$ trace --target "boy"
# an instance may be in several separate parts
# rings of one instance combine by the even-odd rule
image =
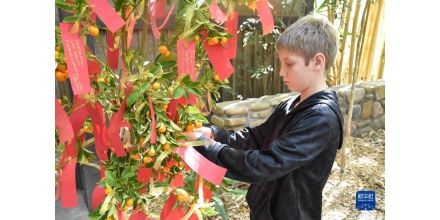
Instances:
[[[216,127],[203,127],[194,132],[186,133],[188,141],[203,140],[210,140],[212,144],[208,146],[198,146],[194,148],[211,161],[227,169],[226,177],[240,181],[251,183],[246,197],[251,213],[250,218],[263,220],[278,219],[282,220],[291,219],[321,219],[322,203],[322,191],[329,177],[335,158],[337,150],[341,148],[343,140],[343,119],[336,93],[332,90],[326,89],[325,78],[326,73],[334,63],[338,52],[339,34],[337,30],[326,18],[314,13],[301,18],[284,31],[276,42],[276,46],[281,64],[280,75],[289,89],[301,93],[281,103],[264,123],[256,127],[247,127],[240,131],[227,130]]]

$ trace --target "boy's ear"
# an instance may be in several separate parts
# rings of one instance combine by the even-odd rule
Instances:
[[[325,61],[326,63],[325,56],[321,53],[317,53],[314,57],[313,59],[314,63],[314,69],[315,71],[319,71],[323,69],[325,69]]]

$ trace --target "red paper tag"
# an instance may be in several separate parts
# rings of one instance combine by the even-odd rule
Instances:
[[[166,114],[170,120],[174,121],[175,116],[176,116],[178,104],[178,100],[174,99],[173,99],[169,102],[168,107],[166,111]]]
[[[224,23],[224,27],[228,29],[225,31],[233,35],[233,37],[229,39],[228,40],[225,45],[225,49],[227,53],[228,59],[235,59],[236,57],[237,38],[238,20],[238,12],[233,12],[229,17],[227,21]]]
[[[89,60],[87,60],[87,64],[88,68],[89,77],[92,76],[94,76],[96,74],[99,76],[101,73],[101,68],[98,62]]]
[[[94,190],[92,196],[92,209],[94,210],[98,207],[99,203],[100,203],[104,200],[106,196],[105,197],[105,192],[104,188],[102,188],[97,185]]]
[[[94,139],[95,139],[95,149],[100,160],[108,160],[108,157],[106,152],[108,151],[108,139],[106,131],[106,123],[105,119],[104,112],[99,102],[95,102],[95,107],[92,107],[90,103],[87,106],[88,111],[89,111],[92,123]]]
[[[225,21],[226,21],[227,18],[218,6],[215,0],[212,0],[212,2],[209,8],[210,11],[212,15],[217,23],[221,23]]]
[[[183,40],[177,40],[177,60],[178,72],[178,76],[186,75],[189,74],[192,81],[196,81],[195,59],[195,42],[193,41],[187,41],[187,47],[185,48]],[[196,102],[196,98],[195,94],[189,94],[189,100],[187,100],[183,97],[184,98],[179,99],[179,103],[184,104],[195,104]]]
[[[177,174],[172,181],[171,184],[172,185],[175,187],[180,187],[184,186],[184,184],[183,175],[179,174]]]
[[[273,32],[272,31],[274,27],[274,22],[273,17],[271,11],[269,7],[269,4],[267,0],[260,0],[256,2],[257,8],[257,12],[259,15],[262,25],[263,32],[263,36],[271,32]]]
[[[205,179],[216,185],[220,185],[222,181],[227,170],[226,169],[215,164],[208,160],[199,153],[192,147],[184,147],[182,148],[174,148],[174,150],[185,162],[189,167]]]
[[[228,58],[228,56],[225,49],[221,44],[209,45],[208,45],[207,41],[203,41],[207,37],[207,33],[206,30],[201,30],[199,33],[203,35],[203,37],[202,41],[206,51],[209,59],[218,75],[220,80],[224,80],[228,77],[235,71]]]
[[[111,32],[107,31],[107,57],[109,65],[109,67],[117,71],[118,67],[119,49],[119,47],[115,49],[114,46],[114,40],[115,40],[113,35]]]
[[[109,128],[107,130],[107,134],[110,140],[111,144],[111,146],[118,158],[119,157],[126,156],[126,152],[121,141],[121,138],[119,134],[120,123],[123,117],[124,111],[125,113],[126,103],[126,99],[128,95],[132,91],[132,87],[128,86],[126,89],[126,94],[122,102],[118,111],[113,117],[110,124]]]
[[[207,198],[209,201],[209,203],[212,199],[212,192],[208,186],[207,188],[205,184],[203,184],[203,200],[204,202]],[[199,179],[201,178],[196,178],[195,189],[198,190],[199,184]]]
[[[172,210],[173,207],[177,200],[177,197],[172,193],[170,193],[169,197],[163,207],[161,214],[160,219],[167,219],[167,218]],[[180,218],[175,218],[177,219],[181,219],[182,216],[183,218],[183,214]]]
[[[125,24],[124,20],[120,17],[113,7],[105,0],[90,0],[90,1],[86,3],[91,6],[93,6],[94,11],[107,27],[112,33],[115,33],[119,29]]]
[[[55,126],[57,129],[59,133],[59,139],[60,143],[63,143],[73,138],[75,136],[74,135],[71,123],[65,111],[59,102],[57,98],[55,98]]]
[[[78,206],[77,201],[76,183],[75,176],[75,171],[76,167],[77,157],[72,157],[70,162],[67,162],[62,171],[61,176],[61,183],[60,181],[61,189],[61,207],[64,208],[69,208],[76,207]],[[62,161],[67,161],[67,156],[66,159]]]
[[[77,95],[87,93],[89,93],[91,89],[90,82],[88,75],[88,70],[85,51],[84,42],[79,35],[79,31],[71,35],[70,31],[74,24],[72,23],[62,23],[61,21],[60,26],[61,36],[66,58],[67,68],[69,72],[69,77],[71,85],[74,94]]]
[[[138,173],[138,177],[137,179],[138,181],[144,183],[142,184],[147,184],[149,181],[149,179],[152,175],[151,169],[149,168],[145,168],[141,167],[140,169],[139,167]],[[140,192],[143,193],[147,192],[146,191],[146,189],[144,189]]]

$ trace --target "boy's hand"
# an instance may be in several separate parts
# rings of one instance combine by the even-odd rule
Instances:
[[[214,139],[214,136],[212,132],[212,129],[208,127],[202,127],[195,130],[197,131],[194,132],[185,132],[186,136],[189,142],[190,141],[197,141],[200,136],[203,135],[212,139]]]

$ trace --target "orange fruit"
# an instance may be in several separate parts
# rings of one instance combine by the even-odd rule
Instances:
[[[153,88],[157,90],[160,88],[160,84],[156,82],[153,84]]]
[[[66,78],[69,78],[68,70],[67,69],[64,73]]]
[[[177,166],[182,169],[183,167],[184,169],[185,165],[184,161],[180,161],[180,163],[179,161]]]
[[[138,152],[137,154],[130,156],[135,160],[139,160],[141,156],[140,155]]]
[[[56,70],[63,71],[61,72],[66,72],[67,68],[68,67],[64,64],[58,63],[57,68],[56,66]]]
[[[149,157],[144,157],[143,160],[144,163],[149,163],[153,160]]]
[[[165,110],[167,110],[168,106],[168,104],[164,104],[162,108]]]
[[[60,54],[60,52],[59,51],[55,51],[55,57],[58,58]]]
[[[166,142],[163,146],[163,150],[165,150],[165,151],[169,149],[170,149],[170,145],[167,143]]]
[[[250,9],[255,10],[257,7],[255,2],[251,1],[247,3],[247,5]]]
[[[158,132],[163,133],[165,133],[167,129],[166,126],[162,125],[161,125],[158,130]]]
[[[213,81],[219,82],[220,80],[218,75],[215,75],[213,79],[215,80]]]
[[[200,39],[199,35],[195,35],[194,40],[196,42],[198,42]]]
[[[177,197],[177,199],[179,202],[183,202],[185,199],[185,195],[181,194],[180,193]]]
[[[164,54],[168,52],[168,48],[166,46],[162,45],[161,47],[160,45],[158,49],[161,54]]]
[[[146,113],[145,113],[147,118],[151,118],[149,109]]]
[[[156,151],[153,149],[151,149],[147,152],[148,156],[152,157],[156,155]]]
[[[56,79],[60,82],[62,82],[66,80],[67,78],[65,74],[66,73],[64,73],[60,71],[56,71],[55,76],[56,74]]]
[[[222,36],[221,39],[220,43],[223,45],[227,42],[227,38],[224,36]]]
[[[195,125],[195,128],[199,128],[202,127],[203,123],[200,121],[198,119]]]
[[[113,191],[112,188],[106,188],[105,191],[106,196],[107,195],[111,193]]]
[[[106,220],[115,220],[113,216],[109,216],[111,217],[106,218]]]
[[[58,51],[60,50],[60,46],[58,45],[56,45],[55,50]]]
[[[92,25],[90,26],[89,26],[88,30],[89,34],[93,36],[97,36],[99,34],[99,30],[98,27],[97,27],[93,25]]]
[[[169,173],[170,172],[170,168],[168,167],[163,167],[162,170],[164,173]]]
[[[171,52],[169,51],[168,51],[163,55],[167,57],[169,56]]]
[[[61,105],[62,104],[62,100],[58,99],[58,101]]]
[[[145,139],[145,137],[141,137],[139,140],[139,141],[138,145],[141,146],[142,146],[143,143]]]
[[[102,82],[106,83],[104,82],[106,81],[102,78],[98,78],[97,81],[97,83]]]
[[[186,132],[190,132],[194,131],[195,126],[193,125],[195,124],[191,124],[191,123],[187,125],[186,128]]]
[[[218,44],[219,43],[219,39],[216,37],[212,37],[211,40],[213,45]]]
[[[126,202],[125,205],[128,206],[132,206],[133,202],[134,202],[133,199],[129,198]]]
[[[122,211],[125,211],[129,209],[129,206],[126,205],[126,207],[125,205],[123,209],[122,207]]]

